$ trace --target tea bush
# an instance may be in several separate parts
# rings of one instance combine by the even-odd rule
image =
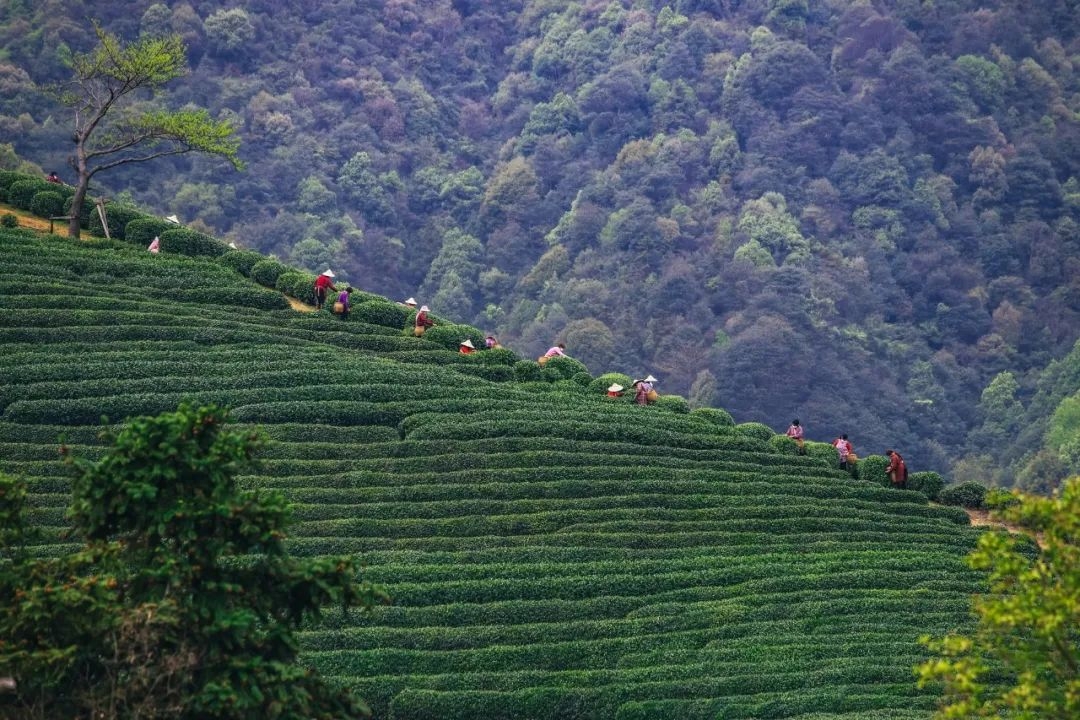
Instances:
[[[50,190],[45,190],[37,193],[32,198],[29,209],[33,214],[44,218],[48,218],[62,215],[64,211],[65,199],[64,194]]]
[[[570,357],[557,356],[549,359],[543,366],[542,377],[550,382],[554,382],[559,380],[570,379],[576,374],[581,373],[588,373],[588,369],[582,362]]]
[[[23,180],[32,179],[31,176],[19,172],[7,170],[0,170],[0,200],[7,201],[7,197],[6,192],[13,183]]]
[[[231,249],[216,258],[219,263],[235,270],[246,277],[251,277],[252,271],[255,265],[267,259],[258,252],[247,250]]]
[[[484,348],[484,336],[481,331],[472,326],[447,323],[441,323],[427,329],[423,336],[423,340],[436,343],[448,349],[455,351],[459,349],[460,343],[467,339],[471,341],[476,348]]]
[[[485,365],[500,366],[504,366],[510,370],[513,375],[513,367],[520,359],[513,351],[506,348],[500,347],[487,350],[474,354],[476,361]]]
[[[600,375],[591,381],[588,387],[589,391],[593,393],[606,393],[608,388],[613,384],[617,384],[623,386],[625,392],[632,394],[633,390],[631,386],[632,379],[626,374],[615,372],[608,372]]]
[[[795,440],[785,435],[776,434],[769,440],[769,444],[779,452],[788,455],[796,455],[798,448]]]
[[[126,240],[126,228],[129,222],[138,219],[151,219],[149,216],[132,207],[106,203],[105,209],[109,230],[108,236],[113,239]],[[98,211],[96,206],[89,215],[87,228],[91,234],[102,236],[106,234]]]
[[[734,421],[730,414],[725,410],[717,408],[705,407],[692,409],[690,414],[695,417],[700,417],[722,428],[733,428],[735,425]]]
[[[803,444],[808,456],[826,463],[831,467],[838,467],[838,454],[836,448],[829,443],[812,441],[808,440]]]
[[[763,423],[753,422],[748,422],[735,425],[734,430],[738,434],[759,439],[767,442],[772,440],[775,434],[773,430]]]
[[[160,234],[161,251],[194,257],[200,256],[217,257],[225,254],[229,249],[227,245],[203,233],[185,228],[178,228],[165,231]],[[273,287],[272,283],[267,285]]]
[[[988,491],[986,486],[974,481],[969,481],[944,488],[939,494],[939,500],[943,505],[958,506],[971,509],[983,509],[985,505],[985,499]]]
[[[0,216],[0,227],[9,228],[16,228],[18,225],[18,220],[17,216],[9,212],[7,212]]]
[[[315,305],[314,283],[317,276],[294,270],[289,270],[280,274],[275,281],[276,289],[307,304]]]
[[[17,208],[28,212],[32,211],[31,207],[34,196],[39,193],[53,190],[57,186],[44,180],[34,179],[21,179],[13,182],[7,189],[7,202]]]
[[[251,279],[263,286],[272,288],[276,287],[277,278],[282,274],[290,271],[289,267],[273,259],[264,259],[255,263],[251,268],[250,275]]]
[[[129,221],[124,229],[124,239],[131,244],[146,247],[151,243],[154,237],[160,237],[163,233],[177,228],[177,224],[164,220],[151,217],[140,217]]]
[[[380,325],[390,328],[399,328],[405,326],[412,311],[406,307],[384,301],[383,300],[355,302],[351,313],[354,318],[375,325]]]
[[[690,407],[688,402],[684,397],[676,395],[660,395],[654,403],[655,406],[680,414],[690,414]]]
[[[857,477],[861,480],[868,482],[886,486],[890,486],[891,482],[886,472],[889,462],[888,458],[880,455],[870,455],[870,456],[859,458],[856,469]]]
[[[528,360],[522,360],[515,363],[513,368],[515,377],[518,382],[537,382],[543,379],[543,375],[541,366],[537,362]]]
[[[910,473],[906,485],[907,489],[913,490],[921,492],[930,500],[937,501],[944,486],[944,481],[941,475],[932,471],[920,471],[922,472]]]

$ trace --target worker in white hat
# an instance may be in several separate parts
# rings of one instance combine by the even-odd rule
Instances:
[[[654,376],[650,374],[644,380],[642,384],[646,397],[646,401],[649,403],[655,402],[658,398],[658,394],[653,385],[659,381]]]
[[[612,398],[616,398],[621,397],[624,390],[624,386],[614,383],[608,387],[607,392],[607,397]]]
[[[645,405],[656,400],[658,395],[653,386],[658,380],[650,374],[643,380],[635,380],[634,384],[636,389],[635,394],[635,402],[640,405]]]
[[[471,339],[464,339],[460,344],[459,348],[459,352],[466,355],[474,353],[475,347],[471,341]]]
[[[410,297],[403,302],[396,303],[399,305],[406,307],[410,309],[415,309],[417,304],[416,300],[412,297]]]
[[[316,309],[322,309],[326,300],[328,290],[337,290],[332,281],[335,275],[329,268],[317,277],[314,283],[314,289]]]
[[[430,311],[428,305],[422,305],[415,318],[414,327],[414,335],[417,337],[421,337],[429,326],[430,327],[435,325],[434,321],[429,318],[427,314]]]

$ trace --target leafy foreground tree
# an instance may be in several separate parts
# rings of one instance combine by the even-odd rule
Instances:
[[[951,635],[939,640],[922,639],[939,656],[917,667],[920,686],[943,680],[947,701],[937,716],[943,718],[1005,717],[1020,720],[1074,720],[1080,717],[1080,476],[1067,481],[1055,498],[1019,495],[1000,495],[990,501],[999,508],[998,517],[1041,535],[1042,550],[1032,558],[1030,543],[999,531],[981,536],[977,549],[968,557],[972,568],[989,571],[990,593],[976,599],[975,608],[979,622],[973,637]]]
[[[73,57],[73,78],[57,90],[60,101],[73,110],[75,153],[69,160],[77,175],[68,235],[79,236],[79,215],[92,177],[99,172],[125,164],[144,162],[164,156],[200,152],[225,157],[239,170],[243,165],[238,157],[239,140],[229,122],[212,120],[204,109],[170,111],[134,103],[141,93],[155,94],[164,84],[186,73],[186,52],[179,34],[142,38],[125,47],[116,36],[95,25],[99,44],[91,53]]]
[[[182,406],[175,412],[131,421],[112,441],[112,446],[97,463],[65,455],[75,474],[70,517],[83,548],[67,557],[43,559],[28,556],[24,516],[25,484],[0,476],[0,679],[14,680],[15,689],[0,690],[0,718],[214,718],[321,719],[354,718],[369,715],[366,704],[296,663],[298,646],[294,631],[328,604],[367,608],[389,599],[379,586],[357,581],[353,561],[345,558],[299,559],[290,557],[283,544],[290,511],[281,495],[239,489],[234,477],[249,469],[262,442],[259,436],[225,429],[226,413],[219,408]]]

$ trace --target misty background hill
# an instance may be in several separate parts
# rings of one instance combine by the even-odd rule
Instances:
[[[191,72],[154,103],[202,105],[239,128],[246,172],[208,159],[178,159],[100,175],[95,190],[119,203],[131,199],[223,238],[314,270],[329,266],[357,287],[393,297],[415,296],[444,316],[481,326],[527,357],[560,340],[595,373],[611,370],[659,376],[662,389],[782,430],[796,415],[818,441],[847,432],[861,454],[901,448],[913,469],[938,469],[965,478],[1045,490],[1080,468],[1080,51],[1076,2],[861,1],[798,0],[411,2],[117,2],[17,1],[0,6],[0,139],[8,154],[66,175],[71,122],[41,87],[68,78],[70,55],[93,46],[93,19],[124,38],[175,31],[187,42]]]

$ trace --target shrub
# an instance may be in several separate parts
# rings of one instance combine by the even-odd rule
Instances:
[[[297,272],[298,277],[294,280],[292,292],[289,294],[298,300],[311,305],[315,305],[315,294],[314,283],[317,276],[303,272]]]
[[[483,364],[491,366],[505,366],[511,369],[519,359],[517,355],[509,349],[500,347],[489,350],[485,350],[477,355],[477,360]]]
[[[276,280],[275,285],[276,289],[285,294],[309,304],[315,304],[314,289],[315,276],[296,270],[291,269],[280,274]]]
[[[54,190],[55,184],[49,183],[43,180],[31,179],[25,180],[18,180],[9,186],[7,196],[8,203],[20,209],[27,211],[31,211],[31,204],[34,196],[40,192]]]
[[[584,387],[588,387],[591,383],[593,379],[591,375],[587,372],[577,372],[569,379],[573,382]]]
[[[106,204],[105,208],[109,229],[109,237],[114,239],[125,240],[125,230],[129,222],[138,219],[146,219],[150,217],[134,208],[123,205],[114,205]],[[95,208],[89,217],[87,229],[94,235],[104,236],[105,234],[100,215]]]
[[[987,489],[984,485],[974,481],[969,481],[945,488],[939,494],[939,500],[942,504],[962,507],[972,509],[984,509]]]
[[[160,234],[161,251],[195,257],[200,256],[218,257],[228,252],[229,248],[224,244],[211,237],[200,232],[184,228],[177,228]],[[273,287],[272,283],[267,286]]]
[[[272,288],[276,287],[277,278],[282,274],[289,271],[289,267],[278,261],[273,259],[263,259],[253,265],[250,272],[250,277],[261,285]]]
[[[231,249],[226,252],[217,258],[218,262],[235,270],[246,277],[251,277],[253,267],[260,262],[268,259],[260,253],[248,250]]]
[[[890,461],[885,456],[879,455],[871,455],[857,460],[856,472],[856,476],[861,480],[885,486],[890,486],[891,484],[886,471]]]
[[[352,316],[361,321],[371,324],[394,328],[402,327],[406,325],[409,317],[412,312],[409,308],[385,301],[365,301],[354,304]]]
[[[763,423],[755,422],[746,422],[735,426],[736,433],[745,436],[759,439],[767,442],[771,440],[775,434],[773,430]]]
[[[462,341],[469,338],[475,347],[484,348],[484,336],[479,330],[472,326],[443,323],[427,329],[423,336],[424,340],[432,341],[452,350],[457,351]]]
[[[786,455],[793,455],[797,454],[797,445],[795,440],[785,435],[775,434],[768,442],[776,451]]]
[[[8,188],[17,181],[24,180],[35,179],[25,174],[14,171],[5,170],[0,172],[0,199],[5,199]]]
[[[553,382],[559,380],[572,378],[576,373],[583,372],[588,373],[587,367],[582,362],[570,357],[563,357],[557,356],[549,359],[543,367],[543,377],[549,381]]]
[[[502,365],[469,364],[465,365],[454,365],[454,369],[458,372],[477,377],[493,382],[507,382],[515,379],[513,368]]]
[[[594,393],[607,393],[607,388],[614,384],[620,384],[628,393],[632,391],[631,384],[632,380],[630,376],[622,373],[614,372],[608,372],[600,375],[591,381],[587,389]]]
[[[735,423],[731,415],[725,410],[717,408],[704,407],[695,409],[689,413],[693,416],[703,418],[716,425],[722,427],[734,427]]]
[[[50,190],[37,192],[33,197],[30,204],[30,212],[39,217],[48,218],[61,215],[64,211],[65,199],[61,193]]]
[[[154,237],[158,237],[169,230],[178,229],[175,223],[151,217],[139,217],[128,222],[124,229],[124,239],[130,243],[141,246],[148,246]]]
[[[939,473],[931,471],[923,471],[909,474],[906,486],[909,489],[921,492],[930,500],[937,500],[944,485],[944,481],[942,477]]]
[[[543,370],[537,361],[522,360],[515,363],[513,367],[515,379],[519,382],[534,382],[542,380],[543,376]]]
[[[17,216],[9,212],[0,216],[0,226],[7,228],[14,228],[18,226],[18,221]]]
[[[235,287],[175,289],[169,291],[169,299],[185,302],[193,302],[242,307],[252,307],[267,310],[289,309],[289,303],[279,293],[253,286],[245,288]]]
[[[806,440],[804,446],[808,456],[820,460],[830,466],[835,468],[838,464],[838,454],[835,448],[829,443],[812,441]]]
[[[677,395],[660,395],[657,399],[654,404],[659,407],[681,414],[690,414],[690,408],[688,401],[684,397]]]

